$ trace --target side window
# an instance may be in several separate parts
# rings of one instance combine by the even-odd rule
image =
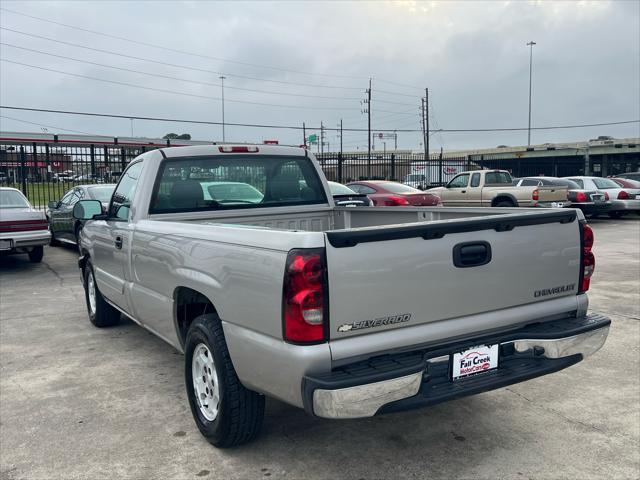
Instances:
[[[521,186],[539,186],[540,182],[538,180],[528,179],[523,179],[520,185]]]
[[[580,189],[584,189],[584,183],[582,179],[573,178],[569,179],[575,182],[579,185]]]
[[[471,181],[470,186],[473,187],[478,187],[480,183],[480,174],[478,173],[474,173],[471,177]]]
[[[109,209],[109,218],[121,220],[128,220],[131,203],[134,197],[136,189],[142,168],[144,162],[137,162],[129,167],[123,174],[117,187],[113,194]]]
[[[451,188],[463,188],[467,186],[468,184],[470,174],[461,174],[456,177],[449,182],[448,187]]]
[[[75,205],[75,203],[76,203],[84,197],[83,192],[81,189],[77,189],[73,191],[68,205],[71,206]]]

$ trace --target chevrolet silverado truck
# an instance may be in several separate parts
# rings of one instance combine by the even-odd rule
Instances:
[[[509,172],[501,170],[475,170],[461,173],[454,177],[446,186],[429,189],[428,193],[434,193],[440,196],[444,206],[496,207],[566,207],[570,205],[567,199],[567,188],[560,186],[515,186]]]
[[[507,209],[419,207],[336,207],[319,164],[309,151],[285,146],[214,145],[167,148],[146,152],[132,161],[123,174],[104,213],[98,200],[80,200],[74,207],[74,217],[87,221],[81,235],[79,260],[90,321],[99,328],[117,324],[122,313],[185,354],[184,371],[187,396],[197,428],[214,446],[229,447],[257,437],[264,415],[265,396],[273,397],[320,417],[335,419],[357,418],[431,405],[450,399],[483,392],[561,370],[596,352],[606,340],[610,319],[588,312],[587,291],[594,268],[593,233],[578,209]],[[239,183],[247,184],[259,193],[234,195]],[[229,181],[234,188],[219,187]]]

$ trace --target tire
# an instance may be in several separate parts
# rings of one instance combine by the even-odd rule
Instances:
[[[495,207],[502,208],[508,207],[509,208],[515,207],[515,206],[512,201],[502,200],[504,201],[497,202],[495,205]]]
[[[90,260],[88,260],[85,266],[84,273],[84,282],[85,298],[88,311],[89,319],[94,326],[101,328],[113,326],[119,323],[120,317],[120,312],[106,302],[98,289],[95,279],[93,268]],[[90,300],[93,295],[93,302]]]
[[[75,240],[78,251],[81,253],[80,237],[81,231],[82,233],[83,225],[79,223],[78,223],[75,228]]]
[[[623,212],[617,211],[613,211],[608,213],[608,216],[613,219],[619,219],[623,214]]]
[[[185,385],[190,406],[195,423],[203,436],[213,445],[220,448],[230,447],[249,442],[259,435],[263,421],[265,400],[264,396],[247,389],[241,384],[233,367],[226,344],[220,319],[214,314],[206,314],[198,317],[193,321],[188,331],[185,344]],[[201,398],[208,403],[202,403],[197,398]],[[194,383],[194,371],[197,376]],[[216,405],[215,400],[217,395],[218,400]]]
[[[44,252],[44,248],[41,244],[40,246],[33,247],[33,249],[29,252],[28,253],[29,259],[31,263],[39,263],[42,261]]]

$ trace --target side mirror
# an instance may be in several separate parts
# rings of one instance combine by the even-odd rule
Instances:
[[[48,204],[48,208],[51,209],[57,209],[58,207],[58,202],[56,201],[49,201]]]
[[[78,202],[74,205],[73,212],[73,218],[80,220],[89,220],[94,218],[94,216],[102,214],[102,205],[100,201],[96,200],[83,200]]]

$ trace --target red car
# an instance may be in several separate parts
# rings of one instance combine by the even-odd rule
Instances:
[[[368,196],[375,206],[442,206],[441,198],[437,195],[425,192],[397,182],[387,181],[375,181],[360,181],[348,183],[347,186],[358,193],[365,194]]]

